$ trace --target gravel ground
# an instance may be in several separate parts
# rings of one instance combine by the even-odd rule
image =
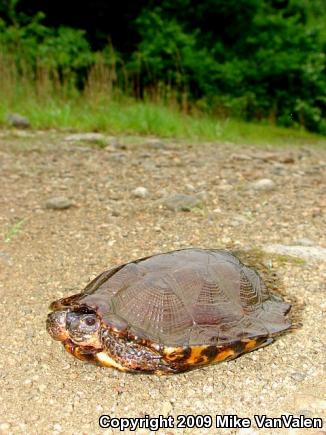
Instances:
[[[326,298],[326,263],[315,257],[305,262],[292,261],[286,256],[277,268],[287,293],[305,304],[302,317],[303,327],[296,333],[283,336],[271,346],[243,356],[237,360],[170,377],[125,374],[79,362],[66,353],[60,344],[52,340],[45,331],[45,321],[50,301],[80,291],[89,280],[108,267],[145,255],[188,246],[251,248],[274,244],[326,247],[325,190],[326,150],[308,145],[284,150],[258,150],[250,146],[236,147],[229,144],[208,144],[194,145],[137,138],[107,138],[108,146],[102,149],[76,138],[54,132],[39,133],[1,131],[0,136],[1,199],[0,234],[0,268],[1,362],[0,433],[57,434],[110,434],[118,431],[98,429],[98,419],[101,414],[123,417],[193,414],[223,415],[232,414],[253,419],[254,414],[266,414],[271,417],[290,414],[324,418],[324,428],[300,430],[250,429],[161,430],[160,434],[199,433],[279,434],[325,433],[326,415]],[[174,194],[185,194],[199,199],[200,206],[187,211],[170,211],[164,204]],[[66,206],[60,211],[47,204],[54,197],[64,197]],[[138,429],[139,434],[150,432]]]

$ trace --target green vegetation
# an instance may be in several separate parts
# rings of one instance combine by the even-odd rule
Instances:
[[[206,140],[211,141],[226,141],[234,143],[285,145],[294,143],[298,144],[321,143],[325,145],[325,140],[321,137],[301,129],[284,128],[266,124],[249,122],[233,119],[218,119],[205,114],[191,115],[184,114],[177,108],[151,102],[138,101],[126,98],[93,100],[82,96],[74,99],[35,97],[33,94],[26,98],[22,95],[9,106],[3,99],[0,103],[0,123],[4,124],[8,110],[28,115],[33,128],[42,129],[54,128],[81,131],[102,131],[112,134],[151,135],[169,138],[190,139],[194,141]]]
[[[314,136],[305,133],[303,129],[326,135],[325,12],[325,0],[310,2],[299,0],[207,0],[200,2],[188,0],[163,0],[156,2],[142,0],[137,6],[127,1],[124,6],[131,17],[127,23],[122,11],[113,14],[111,30],[100,24],[85,24],[88,11],[81,8],[74,20],[86,26],[84,31],[60,22],[48,3],[41,2],[39,7],[46,11],[31,13],[38,1],[22,0],[5,0],[0,7],[0,54],[0,122],[4,123],[7,112],[17,112],[27,115],[35,128],[61,128],[143,134],[213,140],[283,143],[289,140],[313,140]],[[106,2],[99,0],[93,10],[102,15],[108,12]],[[116,33],[120,23],[125,26],[122,33]]]
[[[7,243],[11,242],[13,238],[15,238],[22,230],[22,228],[25,222],[25,219],[23,219],[10,226],[8,229],[5,235],[4,240]]]

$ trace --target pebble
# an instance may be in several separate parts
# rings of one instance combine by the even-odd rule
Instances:
[[[185,189],[186,187],[187,191],[191,192],[195,192],[195,188],[191,183],[187,183],[186,185],[185,183]]]
[[[57,423],[56,422],[53,426],[53,429],[58,432],[61,432],[62,431],[62,427],[61,424]]]
[[[144,152],[139,155],[140,159],[144,159],[151,158],[152,154],[148,152]]]
[[[289,155],[288,156],[284,156],[284,157],[280,159],[280,163],[281,162],[285,164],[291,164],[295,163],[295,160],[293,156]]]
[[[272,253],[282,255],[287,255],[297,257],[304,260],[311,261],[322,261],[326,260],[326,248],[321,247],[317,246],[291,246],[279,244],[269,244],[262,247],[263,250],[268,253]]]
[[[65,137],[65,141],[70,142],[79,142],[83,141],[88,142],[92,142],[105,141],[105,139],[106,139],[104,135],[100,133],[79,133],[77,134],[72,134],[68,136]]]
[[[47,388],[48,387],[44,384],[40,384],[38,387],[38,388],[40,392],[44,392]]]
[[[217,188],[222,191],[224,192],[228,192],[232,190],[233,190],[233,186],[231,184],[227,184],[228,183],[224,184],[221,184],[217,185]]]
[[[296,381],[299,382],[303,381],[306,377],[306,375],[302,373],[299,372],[295,372],[291,374],[291,378]]]
[[[246,154],[240,153],[235,153],[231,155],[231,159],[234,160],[244,161],[248,161],[252,160],[252,156]]]
[[[267,162],[279,162],[285,164],[291,164],[295,162],[294,156],[290,153],[283,154],[274,152],[264,151],[266,152],[262,151],[259,153],[255,153],[255,158]]]
[[[113,161],[117,162],[121,162],[125,160],[127,156],[126,157],[126,153],[125,153],[119,152],[121,153],[115,153],[111,154],[110,159]]]
[[[177,212],[178,211],[190,211],[194,208],[196,207],[200,207],[202,205],[202,201],[198,198],[194,196],[190,195],[180,194],[175,194],[168,197],[163,200],[163,204],[170,210]]]
[[[149,139],[144,143],[149,147],[155,149],[165,149],[166,147],[165,143],[161,141],[158,139]]]
[[[133,196],[135,197],[142,198],[146,198],[149,194],[149,192],[147,188],[140,186],[136,188],[132,191]]]
[[[30,123],[28,118],[23,116],[22,115],[13,113],[14,114],[9,114],[7,117],[7,121],[12,127],[19,128],[24,128],[22,129],[28,128],[30,127]]]
[[[263,178],[252,183],[250,185],[251,188],[257,191],[271,191],[275,189],[276,187],[275,182],[272,180],[267,178]]]
[[[239,215],[234,218],[234,219],[230,221],[230,225],[236,227],[242,225],[247,225],[250,221],[244,216]]]
[[[1,251],[0,252],[0,261],[9,266],[13,265],[13,261],[10,255],[5,252]]]
[[[203,392],[206,394],[212,394],[214,391],[214,387],[211,385],[205,385],[203,388]]]
[[[286,172],[283,166],[281,167],[274,165],[276,166],[272,169],[272,173],[277,176],[282,176],[286,175]]]
[[[204,203],[208,198],[208,193],[205,191],[201,191],[197,193],[196,196],[198,199],[203,201]]]
[[[116,141],[117,140],[113,140],[112,142],[112,146],[114,149],[121,150],[126,150],[128,149],[127,145]]]
[[[50,198],[46,201],[45,206],[48,210],[49,209],[61,210],[70,208],[73,204],[72,201],[67,198],[63,196],[57,196],[59,197],[54,197]]]

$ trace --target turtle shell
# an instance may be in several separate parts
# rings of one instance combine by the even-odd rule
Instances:
[[[231,348],[233,356],[251,350],[268,339],[290,328],[291,324],[286,316],[291,306],[270,293],[258,273],[253,269],[245,265],[230,252],[222,250],[184,249],[143,258],[117,267],[104,272],[92,281],[82,293],[53,303],[52,308],[56,310],[70,306],[85,306],[96,311],[108,328],[136,340],[148,343],[156,349],[169,349],[171,354],[180,349],[217,347],[221,349]],[[240,342],[245,343],[241,350],[235,351],[234,347]]]

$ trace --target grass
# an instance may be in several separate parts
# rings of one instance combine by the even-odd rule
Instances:
[[[316,134],[309,133],[302,128],[294,129],[282,128],[266,123],[250,123],[234,119],[221,119],[201,113],[190,115],[185,113],[178,108],[175,95],[170,98],[168,104],[164,103],[165,98],[155,94],[152,100],[141,101],[123,95],[120,88],[115,89],[112,83],[107,83],[107,78],[105,74],[96,81],[89,80],[85,91],[81,93],[76,90],[73,85],[63,85],[52,77],[48,72],[42,71],[36,77],[29,74],[21,76],[14,65],[0,56],[0,75],[3,79],[0,83],[0,126],[8,126],[6,121],[8,113],[17,113],[27,116],[33,129],[68,129],[73,131],[104,132],[114,135],[149,135],[165,138],[187,139],[194,142],[205,141],[231,142],[237,144],[267,145],[318,144],[326,145],[326,138]]]
[[[0,108],[0,123],[5,127],[7,114],[11,112],[16,112],[28,117],[34,129],[70,129],[76,131],[91,131],[106,132],[110,134],[152,135],[164,138],[188,139],[194,141],[216,141],[231,142],[236,144],[289,145],[294,143],[301,144],[320,143],[326,146],[326,138],[308,132],[303,129],[289,129],[266,124],[250,123],[234,119],[221,120],[204,114],[196,115],[186,115],[174,107],[168,107],[163,104],[124,98],[115,99],[109,98],[94,101],[84,96],[69,99],[51,98],[41,98],[34,95],[30,95],[10,103],[1,97]]]
[[[11,242],[13,238],[15,238],[22,230],[23,224],[25,223],[25,219],[23,219],[10,226],[4,237],[4,241],[7,243]]]

